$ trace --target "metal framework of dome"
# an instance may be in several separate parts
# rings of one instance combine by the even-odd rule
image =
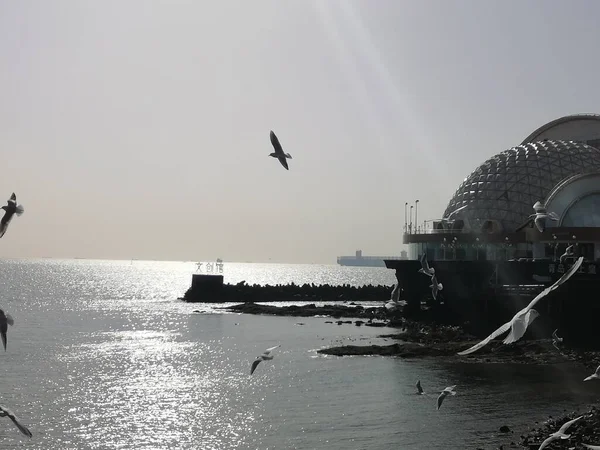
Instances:
[[[486,161],[468,176],[458,188],[451,199],[444,213],[444,217],[466,205],[454,218],[466,218],[473,227],[481,226],[487,221],[498,221],[506,231],[512,231],[524,223],[533,211],[532,206],[537,201],[544,201],[549,192],[561,181],[574,175],[600,171],[600,149],[579,142],[569,141],[542,141],[523,144],[500,153]]]

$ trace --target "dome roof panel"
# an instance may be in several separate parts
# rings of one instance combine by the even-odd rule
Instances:
[[[544,201],[546,197],[557,184],[566,178],[583,173],[600,171],[600,150],[580,142],[568,141],[553,141],[549,140],[522,144],[493,156],[478,167],[460,185],[451,199],[444,213],[444,217],[464,205],[469,205],[455,216],[456,219],[467,218],[472,227],[476,227],[488,220],[495,220],[500,222],[506,231],[513,230],[524,223],[533,211],[532,206],[537,201]]]

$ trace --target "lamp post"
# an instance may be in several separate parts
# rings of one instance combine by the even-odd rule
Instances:
[[[417,216],[418,212],[418,205],[419,201],[418,198],[415,202],[415,226],[417,233],[418,231],[418,220]]]
[[[405,202],[405,221],[404,228],[405,234],[408,230],[407,223],[407,210],[408,202]]]
[[[412,215],[413,207],[411,204],[409,212],[409,234],[412,234]]]

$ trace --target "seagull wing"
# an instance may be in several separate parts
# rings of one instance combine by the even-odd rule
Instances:
[[[270,131],[270,139],[271,143],[274,148],[276,154],[285,157],[282,147],[277,137],[273,131]]]
[[[557,329],[553,331],[552,336],[553,339],[558,340],[557,331],[559,329]]]
[[[581,419],[584,416],[580,416],[563,424],[558,431],[557,434],[565,434],[566,430],[577,421]]]
[[[8,324],[12,326],[14,325],[14,321],[13,317],[9,314],[6,314],[5,316]]]
[[[426,253],[423,253],[420,260],[422,267],[425,273],[429,275],[430,273],[430,268],[427,259]]]
[[[600,365],[599,365],[596,370],[595,373],[595,374],[600,376]]]
[[[559,287],[563,284],[578,270],[581,265],[583,261],[583,257],[579,257],[571,268],[561,276],[562,277],[552,285],[544,290],[539,294],[523,309],[517,314],[524,313],[530,310],[534,307],[536,303],[551,292]]]
[[[458,355],[466,355],[474,352],[478,350],[488,344],[489,342],[510,329],[512,322],[511,320],[500,327],[491,334],[485,339],[466,350],[458,353]]]
[[[391,294],[391,300],[395,302],[399,301],[400,291],[399,283],[396,283],[393,290]]]
[[[418,389],[418,393],[421,394],[423,393],[423,390],[421,386],[420,380],[419,379],[416,385],[417,389]]]
[[[8,199],[8,203],[15,203],[16,205],[16,196],[14,192],[13,192],[9,200]]]
[[[439,410],[442,404],[445,397],[446,397],[447,393],[446,391],[442,391],[440,395],[438,396],[437,403],[437,409]]]
[[[558,439],[554,436],[551,436],[549,437],[543,441],[538,450],[541,450],[547,447],[550,443],[556,439]]]
[[[7,408],[0,405],[0,410],[4,412],[11,420],[20,431],[21,433],[30,438],[32,437],[32,434],[28,428],[21,423],[20,422],[18,418],[12,412],[12,411]]]
[[[281,163],[284,168],[286,168],[286,170],[289,170],[288,164],[286,159],[284,158],[278,157],[279,162]]]
[[[461,207],[460,207],[453,211],[446,217],[441,220],[447,220],[451,218],[454,215],[468,206],[469,205],[465,205]]]
[[[546,217],[554,221],[559,221],[560,217],[554,212],[549,212]]]
[[[253,373],[256,369],[260,362],[262,362],[262,359],[258,358],[252,363],[250,375],[254,374]]]
[[[265,350],[264,355],[269,355],[271,351],[275,350],[277,348],[281,346],[279,345],[272,347]]]
[[[600,450],[600,446],[598,445],[591,445],[583,443],[582,445],[583,445],[587,448],[593,450]]]

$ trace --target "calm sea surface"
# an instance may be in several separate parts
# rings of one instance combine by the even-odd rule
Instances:
[[[0,419],[0,449],[319,449],[454,449],[497,448],[498,444],[519,440],[519,434],[535,422],[569,409],[584,408],[600,395],[600,383],[582,383],[588,371],[574,365],[544,366],[473,364],[435,360],[408,360],[379,357],[336,357],[316,355],[316,349],[341,343],[386,343],[376,336],[394,330],[324,323],[324,318],[265,317],[224,313],[214,305],[187,304],[177,300],[187,290],[196,267],[194,263],[172,262],[65,260],[0,260],[0,306],[15,318],[15,326],[9,329],[7,353],[0,352],[0,403],[10,407],[34,433],[31,440],[21,436],[8,419]],[[224,264],[226,282],[277,283],[393,284],[395,278],[389,269],[314,265]],[[253,376],[249,376],[250,362],[266,348],[279,344],[274,360],[261,363]],[[446,386],[457,384],[457,396],[447,398],[439,412],[435,407],[437,394]],[[428,396],[415,395],[415,383],[419,378]],[[508,437],[497,432],[502,424],[516,430]]]

